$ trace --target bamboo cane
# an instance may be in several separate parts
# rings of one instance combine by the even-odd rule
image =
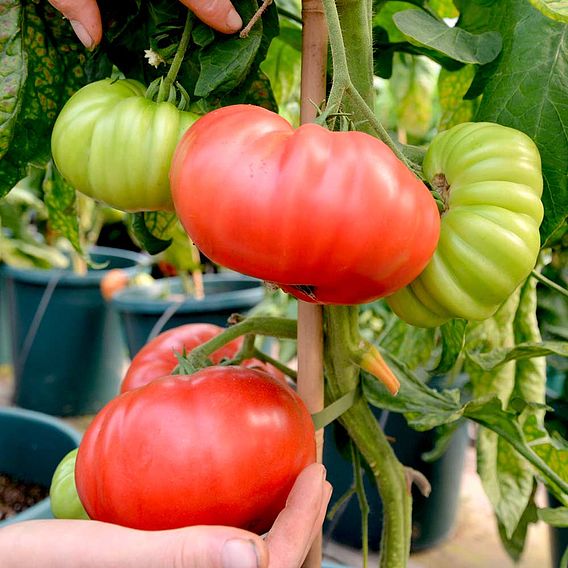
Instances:
[[[301,123],[313,121],[317,114],[316,106],[322,103],[326,95],[327,28],[321,0],[303,0],[302,5],[303,32],[302,39],[301,105],[300,116]],[[298,310],[298,391],[311,413],[319,412],[324,407],[323,350],[322,310],[320,306],[299,301]],[[322,537],[321,532],[314,542],[303,564],[303,568],[320,568],[322,561]],[[323,448],[323,429],[316,431],[317,460],[321,463]]]

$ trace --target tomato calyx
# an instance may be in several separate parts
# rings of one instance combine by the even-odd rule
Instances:
[[[449,210],[449,202],[451,187],[447,180],[446,176],[442,173],[438,173],[433,176],[431,183],[431,186],[435,193],[441,198],[442,207],[441,213],[442,215]]]
[[[360,348],[359,352],[355,354],[354,362],[364,370],[378,379],[387,389],[392,395],[396,395],[400,388],[400,382],[388,365],[375,345],[363,339],[360,344]]]

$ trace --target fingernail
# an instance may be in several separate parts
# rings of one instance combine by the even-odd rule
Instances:
[[[78,38],[85,47],[90,50],[94,47],[94,41],[85,28],[79,21],[75,20],[70,20],[70,23],[74,31]]]
[[[255,545],[253,541],[242,539],[232,539],[225,542],[222,551],[222,564],[223,568],[258,568],[259,563]]]
[[[238,13],[234,10],[231,10],[228,14],[226,19],[226,23],[229,28],[236,31],[242,28],[242,20]]]

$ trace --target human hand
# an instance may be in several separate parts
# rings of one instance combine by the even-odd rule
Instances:
[[[21,522],[0,529],[0,556],[3,568],[112,568],[118,566],[135,566],[141,568],[300,568],[313,541],[320,531],[331,494],[331,486],[325,479],[325,469],[320,464],[311,464],[300,474],[290,494],[285,507],[264,539],[255,534],[236,528],[217,526],[199,526],[165,531],[147,532],[94,521],[51,520]]]
[[[102,26],[100,13],[96,0],[49,0],[49,2],[69,20],[79,40],[90,50],[100,43],[102,36]],[[242,26],[242,21],[230,0],[180,0],[182,4],[188,7],[198,18],[211,27],[220,32],[229,34],[238,31]]]

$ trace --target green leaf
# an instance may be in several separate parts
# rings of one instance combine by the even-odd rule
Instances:
[[[453,0],[428,0],[427,4],[431,10],[435,12],[440,18],[456,18],[460,15],[454,4]]]
[[[141,249],[145,250],[152,255],[158,254],[168,248],[172,242],[172,239],[167,237],[169,231],[175,221],[175,214],[164,212],[141,212],[127,215],[127,226],[131,236]]]
[[[288,121],[297,126],[299,121],[300,82],[301,70],[301,52],[284,39],[283,35],[290,31],[299,32],[300,45],[301,47],[301,29],[287,25],[281,27],[281,34],[272,41],[266,57],[261,66],[262,70],[269,78],[279,111]]]
[[[534,430],[530,426],[530,419],[525,423],[526,431],[521,428],[517,419],[519,414],[503,410],[501,401],[495,396],[489,396],[482,399],[468,403],[463,409],[464,416],[493,431],[506,440],[511,445],[536,468],[548,487],[552,490],[561,503],[568,504],[568,450],[563,450],[560,442],[550,437],[546,431],[536,424]]]
[[[373,377],[363,373],[362,381],[363,393],[370,404],[388,410],[404,414],[410,426],[417,430],[427,430],[443,424],[451,424],[463,417],[468,418],[496,434],[511,446],[532,465],[551,490],[562,503],[568,504],[568,451],[567,442],[550,436],[546,430],[536,422],[536,417],[529,415],[526,420],[515,410],[504,410],[501,400],[497,396],[490,394],[464,404],[460,400],[460,391],[456,389],[438,391],[429,387],[423,383],[404,365],[384,352],[385,359],[401,383],[399,394],[395,398]],[[517,526],[530,498],[530,494],[518,515]],[[515,481],[515,476],[509,476],[509,480]],[[510,506],[515,506],[512,498]],[[521,420],[525,423],[521,427]]]
[[[568,23],[568,1],[564,0],[529,0],[534,7],[547,17],[564,23]]]
[[[491,371],[508,362],[516,360],[524,360],[536,357],[543,357],[549,355],[558,355],[568,357],[568,342],[554,341],[545,341],[547,342],[529,343],[521,344],[508,348],[497,349],[491,352],[485,353],[467,352],[467,357],[479,367],[486,371]]]
[[[459,28],[453,28],[423,11],[410,9],[394,14],[393,20],[397,27],[405,36],[418,43],[441,52],[453,59],[463,63],[484,64],[491,62],[497,57],[502,47],[501,34],[492,31],[479,34],[472,34]]]
[[[464,122],[472,121],[478,106],[478,100],[464,100],[464,97],[470,86],[475,74],[475,67],[472,65],[467,65],[456,71],[450,71],[446,69],[441,69],[438,79],[438,85],[439,101],[441,109],[441,114],[438,129],[442,131]]]
[[[201,22],[196,22],[194,28],[192,32],[192,39],[195,44],[200,47],[205,47],[211,43],[215,40],[215,34],[212,28]]]
[[[460,419],[448,424],[444,424],[436,428],[436,437],[434,447],[429,451],[422,454],[421,459],[426,462],[433,462],[438,460],[444,455],[453,439],[455,432],[464,426],[464,419]]]
[[[378,340],[382,349],[401,362],[407,367],[412,370],[427,366],[432,356],[436,341],[436,330],[432,328],[420,328],[409,325],[389,312],[391,318],[387,324],[386,329]],[[377,306],[383,306],[382,302]]]
[[[201,70],[194,92],[197,97],[207,97],[213,94],[222,95],[230,92],[243,82],[253,68],[263,37],[263,28],[266,20],[277,11],[272,5],[264,14],[262,19],[257,22],[246,38],[241,38],[237,35],[220,37],[213,43],[201,51],[199,58]],[[244,22],[250,21],[258,6],[256,0],[241,0],[234,4]]]
[[[22,100],[20,96],[25,82],[27,70],[25,64],[20,28],[22,17],[22,4],[18,1],[9,1],[0,5],[0,76],[2,80],[0,84],[0,158],[7,152],[13,135],[14,126],[20,109]]]
[[[517,527],[511,535],[507,534],[506,528],[499,520],[498,525],[499,534],[505,549],[514,562],[519,562],[525,546],[529,525],[538,521],[537,512],[537,508],[534,502],[534,495],[536,488],[536,483],[533,483],[533,490],[531,498],[527,506],[520,519]]]
[[[253,80],[249,87],[244,100],[244,104],[249,104],[265,108],[273,112],[278,113],[278,106],[272,88],[271,82],[268,76],[259,70],[257,73],[257,77]]]
[[[537,510],[538,518],[551,526],[563,528],[568,528],[568,507],[557,507],[555,508],[544,508]]]
[[[467,324],[466,320],[454,319],[441,326],[440,330],[441,332],[442,351],[437,366],[429,373],[440,375],[449,372],[454,366],[462,350],[464,344],[465,332]]]
[[[527,463],[524,457],[517,452],[506,439],[500,436],[495,432],[486,428],[479,431],[477,445],[477,467],[484,489],[492,504],[499,523],[507,539],[512,539],[521,522],[522,516],[531,499],[534,477],[533,470]]]
[[[51,160],[47,166],[45,175],[42,186],[44,193],[44,201],[47,208],[50,228],[69,240],[75,250],[81,254],[83,254],[79,233],[80,233],[77,215],[76,198],[76,190],[66,182],[54,166]]]
[[[3,154],[0,164],[0,197],[6,193],[21,179],[26,175],[29,162],[43,166],[49,161],[51,128],[60,109],[73,92],[83,85],[86,80],[84,69],[86,60],[84,48],[78,41],[69,23],[47,2],[21,2],[22,10],[19,20],[21,24],[21,33],[14,33],[14,15],[12,2],[8,5],[9,11],[2,14],[2,25],[6,24],[7,37],[2,39],[0,45],[3,62],[7,51],[15,56],[6,60],[8,77],[8,93],[2,85],[2,97],[6,99],[9,117],[3,117],[2,125],[6,127],[0,137],[0,142]],[[19,60],[19,56],[23,57],[25,68]],[[6,151],[6,142],[10,145]]]
[[[393,16],[397,13],[405,11],[420,11],[420,8],[409,2],[395,0],[387,2],[383,2],[379,11],[373,16],[373,24],[374,28],[378,27],[383,29],[386,33],[388,42],[393,43],[399,43],[407,41],[405,34],[400,30],[393,20]]]
[[[568,88],[568,25],[546,18],[527,1],[504,0],[490,7],[483,7],[470,2],[462,2],[460,8],[463,17],[460,24],[472,31],[499,31],[503,38],[503,50],[497,61],[483,69],[483,94],[476,120],[496,122],[523,131],[536,142],[541,155],[544,180],[543,198],[545,217],[540,230],[543,245],[556,229],[564,223],[568,213],[568,106],[565,101]]]
[[[383,355],[389,366],[401,383],[400,390],[396,397],[389,394],[384,387],[377,379],[366,374],[363,375],[363,391],[366,398],[372,405],[395,412],[403,413],[409,424],[413,428],[420,431],[428,430],[440,425],[453,422],[462,417],[462,411],[460,400],[460,393],[457,389],[438,391],[426,385],[402,363],[384,351]]]
[[[498,436],[496,432],[488,429],[480,429],[477,441],[477,467],[483,487],[508,538],[511,539],[531,498],[533,483],[533,472],[526,462],[504,438]],[[492,318],[470,326],[466,341],[467,348],[491,353],[496,349],[510,348],[514,346],[514,333],[513,324],[520,300],[520,293],[518,289],[505,303]],[[466,361],[465,368],[469,375],[473,386],[474,398],[479,399],[488,396],[497,395],[506,409],[515,388],[516,374],[515,363],[510,363],[500,366],[497,370],[486,371]]]
[[[559,436],[551,436],[538,420],[536,416],[530,415],[526,420],[523,426],[523,434],[532,451],[552,470],[558,473],[560,477],[564,482],[568,482],[568,442]],[[557,480],[549,480],[548,486],[554,493],[558,500],[568,506],[568,488],[564,485],[560,484]]]

